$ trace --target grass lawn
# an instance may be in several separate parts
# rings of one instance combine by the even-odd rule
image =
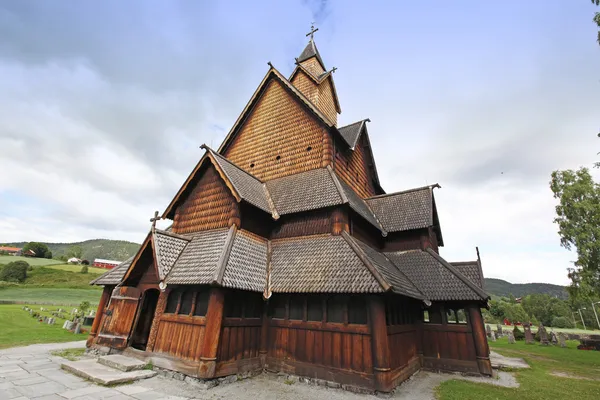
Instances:
[[[26,257],[5,255],[0,255],[0,264],[7,264],[14,261],[24,261],[33,266],[40,266],[58,264],[62,264],[65,262],[56,260],[41,258]]]
[[[45,267],[47,268],[73,272],[80,273],[81,269],[84,265],[66,264],[52,264]],[[91,266],[88,266],[88,274],[94,274],[99,275],[104,273],[108,271],[108,269],[99,268]]]
[[[455,380],[442,383],[437,390],[438,398],[443,400],[486,399],[504,399],[508,398],[534,400],[558,399],[595,400],[600,398],[600,352],[576,350],[579,341],[568,341],[568,348],[562,348],[558,346],[526,345],[523,340],[513,344],[508,344],[507,339],[503,338],[495,342],[490,342],[490,348],[506,356],[524,358],[532,368],[525,370],[517,370],[515,374],[520,384],[520,388],[504,388],[488,385]],[[581,379],[554,376],[550,373],[564,373]]]
[[[18,287],[11,287],[0,289],[0,300],[9,301],[34,302],[40,304],[57,304],[78,306],[83,301],[87,301],[94,305],[98,304],[102,291],[98,288],[77,289],[61,288],[29,287],[23,285]]]
[[[57,319],[55,325],[49,325],[38,322],[37,319],[31,317],[28,312],[22,310],[23,305],[0,305],[0,349],[5,348],[40,343],[66,342],[70,341],[83,340],[87,339],[87,334],[81,334],[77,335],[62,329],[64,319]],[[31,306],[32,309],[39,310],[39,306]]]
[[[51,287],[83,289],[89,289],[90,287],[89,282],[100,275],[96,273],[81,274],[79,271],[76,272],[59,269],[54,269],[51,267],[34,267],[32,271],[27,271],[27,278],[22,286]]]
[[[546,327],[548,332],[552,331],[559,332],[578,334],[600,334],[600,330],[596,329],[592,329],[588,326],[586,330],[577,328],[577,329],[564,328],[560,328]],[[514,328],[514,326],[510,326],[502,325],[503,331],[510,330],[512,331]],[[496,331],[497,324],[488,323],[492,329],[492,330]],[[537,332],[537,326],[532,326],[532,332]],[[519,330],[523,331],[523,327],[519,326]]]

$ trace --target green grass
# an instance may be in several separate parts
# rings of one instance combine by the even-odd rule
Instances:
[[[28,312],[22,310],[23,305],[0,305],[0,349],[5,348],[40,343],[69,342],[67,341],[85,340],[88,336],[85,334],[76,335],[61,328],[65,320],[57,319],[55,325],[44,324],[31,317]],[[39,307],[31,306],[32,309],[39,310]]]
[[[7,264],[14,261],[24,261],[33,266],[41,266],[57,264],[62,264],[65,262],[51,259],[40,258],[26,257],[18,256],[0,255],[0,264]]]
[[[98,274],[83,274],[79,272],[66,271],[61,269],[54,269],[50,267],[36,267],[31,271],[27,271],[27,278],[22,286],[39,287],[74,288],[75,289],[89,289],[90,287],[89,282],[100,275]]]
[[[80,273],[81,269],[84,265],[68,264],[55,264],[46,266],[46,268],[54,269],[72,272]],[[108,269],[99,268],[90,266],[88,266],[88,273],[98,275],[102,274],[108,271]]]
[[[533,400],[560,399],[595,400],[600,398],[600,358],[600,352],[576,350],[579,341],[567,341],[568,347],[563,349],[558,346],[527,345],[522,341],[512,344],[508,344],[507,339],[503,338],[489,344],[491,349],[507,356],[524,358],[532,368],[513,372],[520,384],[520,388],[504,388],[483,384],[455,380],[443,382],[437,389],[438,398],[442,400],[489,399],[505,399],[509,398]],[[552,372],[561,372],[582,378],[595,379],[595,381],[552,376]]]
[[[40,304],[63,304],[77,306],[83,301],[87,301],[94,305],[98,304],[101,294],[100,288],[89,287],[85,289],[53,288],[35,287],[19,286],[21,287],[9,287],[4,289],[0,289],[0,301],[11,301],[30,302]]]
[[[546,327],[548,332],[552,331],[559,332],[579,334],[600,334],[600,330],[596,329],[591,329],[588,326],[586,330],[580,329],[560,328]],[[514,326],[510,326],[502,325],[503,331],[510,330],[512,331],[514,328]],[[498,324],[486,323],[491,326],[492,330],[496,331],[496,325]],[[537,332],[537,327],[532,325],[532,332]],[[523,327],[519,326],[519,330],[523,331]]]
[[[70,361],[75,361],[77,360],[84,355],[86,349],[84,348],[78,348],[74,349],[67,349],[52,351],[51,353],[52,355],[64,358]]]

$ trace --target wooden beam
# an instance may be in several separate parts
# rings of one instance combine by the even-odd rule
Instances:
[[[159,297],[156,308],[155,313],[150,332],[146,348],[147,351],[153,351],[156,340],[161,319],[165,309],[168,297],[170,290],[167,289],[166,291],[160,291]]]
[[[481,374],[491,376],[492,374],[492,369],[489,354],[489,348],[485,331],[483,320],[479,306],[476,303],[468,307],[469,316],[474,342],[476,353],[478,367]]]
[[[391,371],[389,346],[388,339],[385,312],[385,304],[382,296],[372,295],[368,299],[369,313],[371,329],[372,343],[372,357],[374,365],[373,369],[375,380],[375,389],[379,391],[386,392],[391,391],[390,382],[389,383]]]
[[[97,335],[99,326],[104,314],[104,310],[110,298],[113,288],[112,286],[104,286],[103,290],[94,320],[92,326],[90,330],[90,334],[87,340],[86,345],[88,348],[92,345],[94,340]]]
[[[210,288],[208,307],[206,318],[206,325],[200,360],[200,365],[198,368],[198,376],[202,378],[211,378],[215,377],[217,356],[223,319],[224,305],[224,291],[220,288]]]

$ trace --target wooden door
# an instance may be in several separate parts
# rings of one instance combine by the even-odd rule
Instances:
[[[128,341],[136,315],[140,298],[140,290],[134,287],[116,287],[113,291],[108,308],[104,312],[103,318],[97,340],[96,344],[108,346],[112,348],[122,349],[127,346]]]

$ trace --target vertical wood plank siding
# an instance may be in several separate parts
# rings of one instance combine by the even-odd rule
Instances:
[[[224,155],[241,168],[245,170],[262,180],[268,180],[301,172],[321,167],[323,148],[323,135],[326,129],[309,115],[305,109],[295,100],[286,91],[278,81],[274,80],[269,83],[260,99],[231,144],[226,150]]]
[[[313,212],[282,217],[272,232],[271,238],[275,239],[300,236],[305,235],[309,232],[312,234],[328,233],[331,232],[332,215],[331,217],[332,209]]]
[[[164,314],[161,318],[156,339],[154,346],[154,352],[163,353],[183,359],[196,361],[200,359],[204,339],[206,322],[204,317],[194,317],[168,314]]]
[[[250,319],[232,318],[225,318],[223,324],[220,343],[217,357],[220,362],[227,362],[258,357],[260,348],[261,336],[261,318]]]
[[[392,326],[388,327],[388,341],[390,349],[390,365],[392,369],[402,368],[406,367],[413,358],[417,356],[417,327],[413,324],[406,325]]]
[[[184,234],[222,227],[227,227],[234,218],[240,219],[239,206],[235,199],[214,167],[211,164],[196,184],[192,191],[183,203],[177,208],[173,225],[173,232]]]
[[[115,289],[112,294],[109,306],[104,316],[97,340],[97,343],[101,345],[108,345],[115,348],[125,348],[128,338],[134,322],[139,301],[140,294],[140,290],[134,287],[123,286]]]
[[[374,188],[372,174],[368,166],[371,162],[367,154],[365,147],[365,136],[362,136],[354,151],[348,149],[345,144],[339,143],[335,143],[335,156],[334,169],[338,176],[342,179],[358,193],[363,198],[372,196],[377,194]]]

